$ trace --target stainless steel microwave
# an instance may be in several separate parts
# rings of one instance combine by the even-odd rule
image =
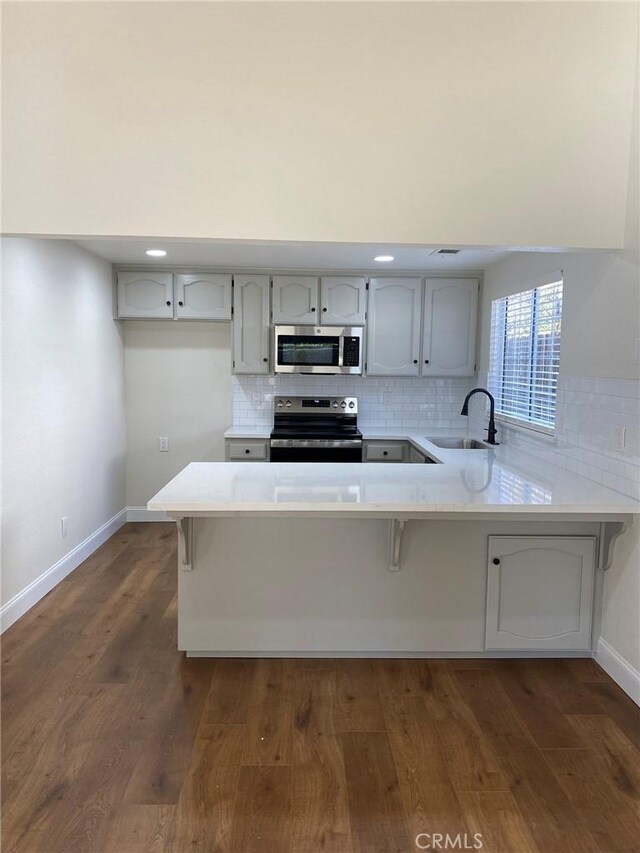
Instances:
[[[323,374],[362,374],[363,362],[363,327],[329,326],[290,326],[276,325],[274,329],[274,357],[275,373],[289,374],[294,373]]]

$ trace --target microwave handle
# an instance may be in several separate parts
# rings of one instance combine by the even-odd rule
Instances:
[[[338,339],[339,343],[338,360],[338,367],[343,367],[344,336],[345,335],[341,334]]]

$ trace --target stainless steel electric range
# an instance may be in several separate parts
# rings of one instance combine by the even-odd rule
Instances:
[[[309,397],[281,396],[274,398],[274,426],[270,438],[270,458],[272,462],[362,462],[362,435],[357,426],[358,401],[356,397]]]

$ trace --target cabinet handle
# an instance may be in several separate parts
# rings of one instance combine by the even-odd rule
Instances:
[[[418,362],[417,358],[416,360],[415,358],[413,361],[414,364],[417,364]]]
[[[182,302],[184,301],[179,301],[178,304],[181,308],[182,307],[184,303]]]
[[[327,307],[325,307],[321,310],[324,312],[327,312],[328,308],[327,310]]]
[[[492,559],[492,561],[494,565],[500,565],[500,559],[496,557]]]
[[[250,454],[250,449],[245,449],[245,454]]]
[[[171,301],[167,301],[166,304],[167,306],[171,306]]]
[[[316,310],[315,306],[314,308],[313,306],[311,309],[311,312],[315,312]]]
[[[425,359],[425,364],[429,365],[427,364],[429,364],[429,359]]]
[[[387,456],[388,455],[388,451],[384,450],[383,452],[383,456]]]
[[[263,363],[264,362],[266,363],[268,360],[267,356],[266,358],[265,356],[263,359]]]

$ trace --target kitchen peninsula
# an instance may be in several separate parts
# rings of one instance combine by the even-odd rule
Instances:
[[[179,647],[192,656],[354,656],[402,656],[591,655],[592,637],[598,637],[601,583],[617,537],[640,512],[638,501],[582,477],[505,448],[464,450],[441,448],[421,435],[403,437],[438,465],[295,463],[191,463],[149,501],[148,508],[177,520],[179,532]]]

